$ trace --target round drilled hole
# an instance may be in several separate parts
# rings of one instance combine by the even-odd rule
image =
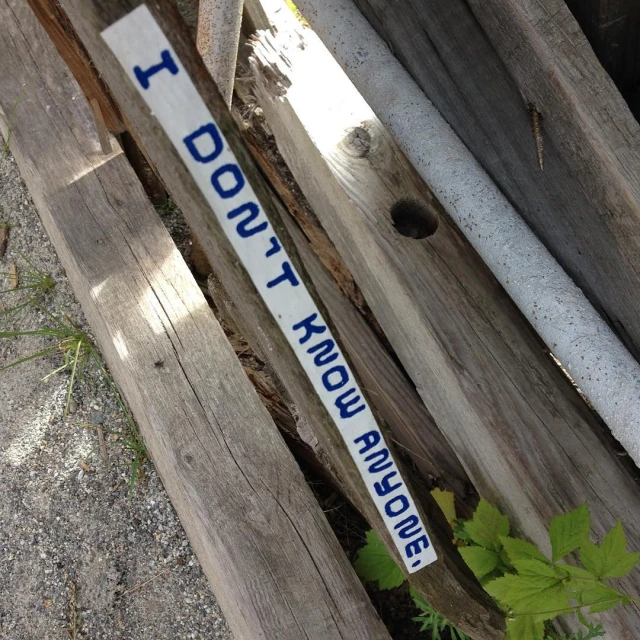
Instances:
[[[439,223],[439,218],[437,213],[425,204],[419,201],[411,199],[400,199],[391,208],[390,212],[394,227],[403,236],[416,239],[422,239],[433,235],[437,230]]]

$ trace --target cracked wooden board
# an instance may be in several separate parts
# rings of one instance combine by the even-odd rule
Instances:
[[[150,115],[147,107],[100,36],[103,30],[140,4],[132,0],[116,0],[107,4],[91,0],[66,0],[62,4],[92,58],[136,133],[203,246],[218,276],[243,318],[250,322],[252,334],[244,335],[259,353],[267,354],[274,371],[287,390],[287,402],[303,427],[316,437],[318,455],[339,480],[343,490],[382,538],[392,554],[395,548],[357,469],[341,440],[340,434],[318,397],[283,334],[258,294],[216,218],[162,128]],[[423,518],[433,537],[432,526],[438,531],[432,542],[440,560],[409,576],[412,586],[469,635],[494,638],[503,636],[504,620],[494,604],[476,581],[452,543],[450,534],[439,527],[438,518],[443,519],[431,497],[427,493],[422,500]],[[167,0],[162,0],[148,6],[211,112],[263,205],[269,204],[266,187],[242,143],[225,105],[205,68],[173,4]],[[308,281],[300,261],[275,209],[267,206],[265,211],[297,270],[306,283],[321,311],[322,305]]]
[[[265,32],[255,44],[256,95],[285,160],[356,281],[435,422],[448,439],[481,496],[499,505],[511,518],[518,530],[545,550],[549,543],[547,530],[553,516],[588,501],[595,535],[600,539],[620,515],[635,549],[639,547],[640,500],[637,489],[637,476],[620,457],[606,431],[551,360],[542,343],[453,223],[443,213],[438,231],[426,241],[401,238],[391,225],[389,209],[399,198],[410,197],[428,202],[431,194],[318,39],[307,31],[302,47],[298,35],[289,36],[281,23],[276,36]],[[638,624],[638,609],[631,607],[602,614],[613,637],[630,638]],[[640,588],[637,574],[625,580],[629,594]],[[428,438],[428,430],[413,424],[416,437]],[[367,140],[367,153],[361,153],[362,141]],[[325,193],[332,193],[331,203],[326,202]],[[353,132],[360,131],[355,146]]]
[[[345,638],[389,638],[287,448],[250,384],[199,289],[121,151],[102,156],[89,107],[25,3],[14,0],[0,0],[0,105],[5,115],[23,86],[29,87],[24,100],[12,116],[12,149],[48,232],[58,252],[115,379],[133,411],[156,466],[228,620],[237,638]],[[0,117],[2,133],[7,134],[7,120]]]

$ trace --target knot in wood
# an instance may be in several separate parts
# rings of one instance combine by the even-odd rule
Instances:
[[[369,153],[371,148],[372,138],[371,134],[364,127],[355,127],[350,130],[343,140],[343,147],[346,153],[355,157],[366,157]]]

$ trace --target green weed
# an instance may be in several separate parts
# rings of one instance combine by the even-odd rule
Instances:
[[[471,640],[468,636],[454,627],[448,620],[430,606],[415,590],[411,589],[410,592],[414,603],[420,612],[418,616],[412,618],[413,621],[421,624],[420,631],[427,632],[430,636],[430,640],[441,640],[443,633],[452,640]]]
[[[0,318],[5,326],[23,311],[31,305],[39,303],[44,297],[48,293],[55,287],[56,283],[51,275],[40,270],[25,256],[18,253],[27,266],[19,269],[19,287],[0,289],[0,296],[4,296],[4,299],[17,299],[8,306],[0,297]],[[0,275],[6,279],[10,276],[9,272],[0,271]],[[29,295],[26,300],[19,301],[24,291]]]
[[[575,633],[568,634],[556,634],[552,636],[546,636],[544,640],[593,640],[597,638],[604,637],[606,634],[602,624],[585,623],[588,629],[579,631]]]
[[[552,557],[548,558],[532,543],[510,536],[510,520],[485,500],[481,500],[471,520],[456,519],[453,494],[435,489],[433,495],[453,528],[455,540],[463,558],[485,589],[504,610],[507,622],[507,638],[511,640],[591,640],[605,635],[602,625],[589,622],[584,615],[604,612],[619,605],[640,604],[640,600],[617,589],[608,581],[624,577],[640,563],[640,553],[627,551],[626,537],[620,519],[598,546],[590,540],[590,513],[586,503],[571,511],[554,517],[550,523],[549,534]],[[355,568],[362,578],[369,581],[377,581],[380,589],[394,588],[404,583],[404,576],[372,530],[367,535],[367,543],[357,554]],[[454,640],[466,638],[416,594],[412,591],[413,600],[422,613],[414,619],[422,624],[422,630],[429,632],[434,640],[446,629]],[[560,615],[577,614],[585,629],[569,635],[560,635],[550,630],[549,623]],[[575,552],[579,553],[580,565],[559,562]]]
[[[401,570],[387,551],[385,546],[373,529],[366,533],[366,543],[358,552],[355,559],[354,566],[361,579],[371,582],[377,582],[379,590],[387,590],[399,587],[405,582],[406,578]],[[451,640],[469,640],[468,636],[458,630],[444,617],[436,611],[415,591],[411,589],[410,594],[420,614],[411,620],[421,624],[421,630],[431,634],[431,640],[440,640],[444,631],[448,632]]]

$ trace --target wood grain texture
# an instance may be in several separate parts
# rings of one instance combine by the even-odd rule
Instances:
[[[615,83],[638,120],[640,113],[640,4],[635,0],[567,0],[567,5],[579,24],[600,62]]]
[[[340,336],[343,344],[369,396],[373,408],[390,429],[390,437],[410,459],[428,484],[453,491],[456,496],[460,513],[469,516],[475,506],[477,497],[467,476],[456,455],[442,435],[411,382],[392,356],[383,333],[365,301],[352,276],[314,213],[262,123],[253,119],[243,132],[251,153],[282,201],[278,209],[312,282]]]
[[[343,295],[328,271],[312,249],[312,245],[290,218],[286,224],[309,274],[365,387],[369,392],[373,408],[384,421],[390,432],[389,436],[411,460],[428,485],[452,491],[456,497],[458,512],[461,517],[470,517],[476,505],[476,497],[471,482],[450,445],[444,438],[414,387],[377,338],[374,332],[360,313]]]
[[[517,531],[548,551],[548,527],[552,517],[588,500],[593,520],[593,531],[598,539],[622,516],[633,549],[640,548],[640,496],[636,477],[614,450],[607,433],[548,356],[546,349],[477,255],[444,213],[435,236],[423,242],[398,236],[391,223],[389,209],[399,198],[410,197],[430,203],[432,196],[387,133],[342,74],[325,49],[323,66],[308,59],[320,53],[309,35],[302,46],[291,45],[281,57],[278,40],[264,33],[256,46],[257,95],[280,150],[363,293],[429,411],[459,457],[479,493],[508,513]],[[638,609],[631,608],[606,614],[606,627],[614,638],[633,639],[640,624]],[[624,582],[630,594],[640,591],[640,577],[636,574]],[[428,439],[428,432],[418,424],[412,424],[415,439]],[[285,37],[279,24],[279,37]]]
[[[236,638],[385,639],[389,638],[297,466],[241,368],[230,345],[122,152],[103,157],[86,102],[76,98],[79,90],[27,6],[19,0],[1,0],[0,9],[0,104],[5,114],[15,93],[26,83],[30,92],[12,118],[12,148],[35,202],[116,381],[132,409],[157,468]],[[0,117],[0,126],[6,135],[7,122]]]
[[[275,378],[273,373],[260,355],[254,352],[242,335],[238,323],[239,315],[235,306],[222,285],[214,274],[210,274],[206,281],[207,294],[214,303],[215,313],[226,335],[242,365],[247,376],[256,390],[263,404],[271,416],[297,460],[304,460],[307,469],[312,469],[314,473],[328,481],[336,490],[340,491],[339,482],[331,476],[327,467],[323,465],[314,449],[313,442],[307,443],[303,437],[303,433],[282,396],[282,385]]]
[[[291,181],[290,177],[283,174],[281,159],[271,152],[266,137],[260,127],[256,125],[243,131],[243,138],[257,164],[287,209],[300,226],[312,246],[313,251],[329,271],[342,291],[362,312],[366,314],[364,298],[354,281],[353,277],[343,263],[335,248],[318,222],[302,193],[295,186],[295,181]]]
[[[100,36],[101,31],[139,4],[133,0],[115,0],[106,4],[95,0],[64,0],[63,7],[95,63],[171,193],[202,245],[220,279],[245,321],[251,324],[252,333],[243,333],[258,352],[266,354],[278,378],[285,386],[294,405],[293,410],[305,430],[312,432],[328,457],[344,491],[377,531],[391,552],[395,553],[393,544],[342,438],[312,386],[289,344],[252,284],[212,211],[157,121],[151,117],[143,101]],[[411,584],[459,627],[471,635],[498,639],[503,634],[504,620],[495,605],[475,580],[451,542],[450,536],[429,520],[435,517],[429,511],[429,517],[423,516],[440,560],[410,576]],[[219,93],[204,66],[191,38],[174,5],[168,0],[161,0],[148,6],[217,122],[245,175],[256,193],[298,272],[314,294],[292,244],[270,200],[269,191],[241,141],[240,135]],[[434,504],[428,493],[425,497],[428,510]],[[315,295],[317,303],[322,310],[321,302]]]
[[[78,39],[76,34],[58,0],[26,0],[54,44],[57,50],[73,74],[87,99],[96,101],[101,115],[109,131],[115,134],[120,133],[125,130],[121,115],[106,86],[93,65],[85,49]]]
[[[640,354],[640,262],[640,185],[636,179],[640,171],[640,130],[610,78],[605,74],[563,0],[450,0],[446,3],[415,0],[354,0],[427,95],[515,207],[635,355]],[[544,117],[542,131],[545,148],[545,171],[539,172],[527,109],[530,100]]]
[[[105,129],[118,136],[128,158],[154,204],[163,204],[166,200],[166,192],[148,161],[127,132],[128,125],[103,80],[97,71],[58,0],[27,0],[33,11],[81,88],[92,108],[94,121],[104,154],[110,151],[110,142]]]

